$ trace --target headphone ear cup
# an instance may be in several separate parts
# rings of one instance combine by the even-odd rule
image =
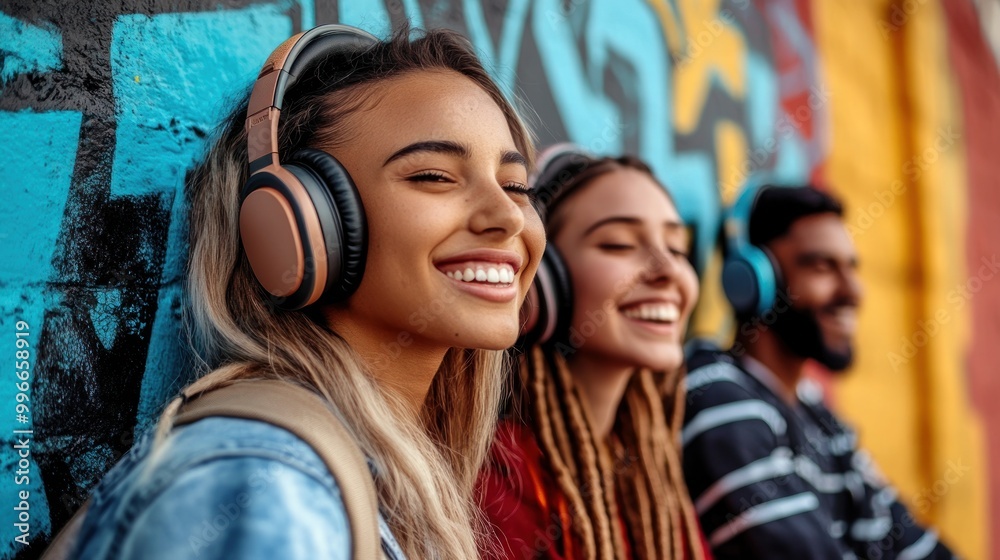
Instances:
[[[358,289],[365,270],[368,242],[366,217],[360,196],[347,170],[331,155],[324,151],[313,149],[302,149],[294,154],[284,167],[300,178],[312,198],[319,217],[325,240],[329,271],[322,298],[326,301],[340,301],[346,299]]]
[[[761,276],[762,293],[769,293],[769,300],[766,308],[761,309],[761,313],[773,308],[777,302],[779,290],[786,289],[781,271],[776,258],[772,252],[766,247],[759,247],[759,253],[763,258],[760,267],[762,269]]]
[[[559,252],[552,244],[548,244],[537,269],[535,278],[521,311],[522,323],[522,334],[517,346],[523,349],[535,344],[542,344],[562,338],[568,331],[572,317],[573,297],[569,272]]]
[[[728,258],[723,266],[722,279],[724,292],[737,314],[759,316],[773,307],[777,292],[777,284],[774,265],[771,258],[756,246],[745,246],[738,255]]]
[[[259,284],[271,297],[271,303],[280,308],[288,310],[300,309],[320,297],[322,287],[317,285],[317,272],[314,267],[317,260],[316,251],[326,254],[322,239],[316,239],[315,230],[306,224],[319,225],[310,191],[303,182],[313,183],[311,176],[303,172],[294,173],[284,169],[277,173],[262,171],[251,175],[242,191],[239,215],[240,241],[248,261]]]

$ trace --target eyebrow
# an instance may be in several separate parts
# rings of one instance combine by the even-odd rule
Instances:
[[[642,221],[640,218],[628,216],[612,216],[599,221],[593,224],[585,230],[583,235],[586,236],[603,226],[617,223],[629,225],[641,225]],[[682,229],[686,231],[686,227],[684,223],[677,221],[665,221],[663,226],[673,230]]]
[[[512,164],[518,164],[526,168],[528,166],[526,157],[518,151],[505,151],[500,160],[501,165]]]
[[[824,251],[808,251],[798,255],[795,260],[800,264],[805,264],[807,265],[819,261],[824,261],[836,263],[840,263],[840,259],[832,253]],[[846,261],[851,266],[857,268],[860,264],[858,256],[853,256]]]
[[[383,167],[396,160],[415,153],[428,152],[457,156],[463,159],[469,159],[471,153],[468,147],[460,143],[444,140],[437,141],[426,141],[418,142],[405,146],[388,157],[384,163]],[[510,164],[519,164],[527,169],[527,160],[524,155],[516,151],[505,151],[500,158],[501,165]]]

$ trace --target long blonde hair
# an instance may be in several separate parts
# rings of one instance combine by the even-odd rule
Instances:
[[[602,441],[592,426],[584,396],[576,385],[564,354],[577,350],[563,337],[543,346],[533,346],[521,358],[518,376],[511,379],[515,399],[514,409],[528,418],[544,456],[570,506],[572,529],[588,560],[626,559],[626,546],[618,526],[620,515],[624,515],[633,557],[647,559],[688,558],[702,560],[704,556],[696,518],[683,476],[679,438],[684,412],[683,369],[662,373],[638,368],[632,374],[616,414],[610,441]],[[619,169],[632,168],[653,176],[648,166],[632,156],[596,159],[559,186],[558,201],[563,201],[599,176]],[[551,240],[570,217],[553,211],[558,204],[549,203],[547,232]]]
[[[247,95],[223,125],[220,137],[187,182],[191,206],[189,275],[190,317],[198,347],[213,375],[193,383],[190,389],[197,392],[245,378],[280,378],[310,387],[332,403],[363,452],[375,462],[375,483],[382,512],[408,558],[477,558],[478,515],[472,495],[476,476],[493,434],[502,381],[502,351],[449,349],[433,380],[419,420],[415,421],[399,398],[376,383],[365,362],[336,332],[331,331],[316,311],[284,311],[276,307],[255,280],[238,237],[238,196],[248,174],[245,122]],[[518,115],[486,73],[466,40],[451,31],[432,31],[412,41],[405,27],[386,41],[350,57],[350,74],[337,70],[329,60],[319,62],[288,91],[278,133],[280,154],[291,154],[305,146],[330,150],[351,139],[343,125],[345,116],[360,108],[373,82],[432,68],[457,71],[475,82],[493,98],[503,112],[518,149],[529,158],[533,151],[530,135]]]

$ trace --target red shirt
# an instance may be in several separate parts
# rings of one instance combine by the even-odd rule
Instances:
[[[493,560],[535,559],[554,560],[576,560],[584,558],[580,543],[571,529],[572,519],[568,501],[548,467],[532,431],[527,426],[511,421],[500,421],[489,456],[478,482],[480,505],[496,537],[492,549],[484,546],[481,552],[483,558]],[[619,522],[628,555],[631,556],[628,535],[624,522]],[[702,536],[702,543],[706,560],[712,558]]]
[[[480,505],[495,534],[495,544],[500,550],[482,550],[482,557],[488,559],[532,559],[575,560],[582,557],[579,544],[571,530],[571,516],[568,502],[549,469],[545,467],[541,451],[530,429],[516,422],[502,421],[498,427],[488,459],[479,479]]]

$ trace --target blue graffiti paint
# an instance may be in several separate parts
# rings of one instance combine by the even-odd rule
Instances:
[[[111,50],[112,79],[118,110],[117,146],[113,164],[112,195],[129,196],[157,193],[172,214],[156,316],[153,326],[137,416],[137,429],[145,429],[153,419],[164,402],[190,375],[185,362],[185,344],[180,321],[184,261],[186,257],[186,204],[183,194],[184,175],[203,151],[226,108],[226,102],[245,92],[271,50],[292,34],[291,20],[283,13],[283,5],[261,5],[242,10],[195,13],[121,16],[114,25]]]
[[[28,72],[45,72],[62,68],[62,36],[57,30],[42,28],[20,21],[0,12],[0,58],[3,64],[0,70],[0,84],[7,82],[15,75]]]
[[[770,62],[760,53],[748,52],[746,58],[748,85],[746,98],[749,127],[748,133],[750,144],[754,149],[749,159],[755,170],[760,170],[765,157],[773,156],[773,160],[766,169],[768,178],[772,182],[792,184],[802,183],[808,179],[811,168],[802,136],[794,126],[781,127],[775,126],[782,111],[779,104],[780,95],[777,76]]]
[[[774,126],[779,108],[779,95],[777,79],[772,66],[768,60],[758,53],[751,51],[746,53],[745,64],[747,85],[745,98],[748,125],[747,135],[750,146],[762,146],[770,139],[774,139]]]
[[[508,99],[514,99],[515,76],[529,4],[527,0],[511,0],[505,13],[498,47],[494,47],[481,4],[478,0],[463,0],[466,25],[470,39],[476,47],[483,62]]]
[[[245,92],[270,51],[292,33],[290,20],[273,4],[236,11],[166,14],[151,17],[137,14],[120,16],[114,25],[111,48],[112,85],[116,101],[118,123],[116,149],[112,170],[112,196],[132,196],[153,193],[173,193],[181,186],[184,174],[194,158],[204,149],[206,139],[226,110],[226,100]]]
[[[358,0],[338,3],[338,14],[340,23],[361,28],[380,38],[386,38],[391,32],[391,18],[385,2],[378,0]],[[395,11],[402,7],[403,11],[401,15],[405,16],[415,28],[424,28],[424,22],[422,12],[417,0],[389,1],[390,8]]]
[[[79,112],[59,112],[37,113],[25,111],[15,113],[0,111],[0,130],[4,131],[4,142],[0,143],[0,159],[6,162],[6,170],[0,177],[0,192],[4,192],[4,204],[0,206],[0,223],[4,224],[0,237],[0,262],[18,264],[0,267],[0,287],[21,284],[41,288],[51,275],[53,251],[60,227],[74,164],[81,119]]]
[[[634,66],[636,79],[633,93],[638,103],[639,143],[639,155],[650,164],[657,176],[664,180],[666,169],[663,156],[673,151],[671,130],[670,79],[666,44],[660,26],[648,3],[640,0],[616,1],[603,0],[592,3],[592,13],[587,21],[584,35],[587,39],[585,46],[591,83],[603,90],[603,69],[609,65],[611,53],[623,58]]]
[[[777,159],[771,172],[775,182],[786,184],[803,184],[809,180],[811,169],[809,162],[809,152],[806,143],[797,132],[792,134],[792,138],[782,139],[777,154]]]
[[[0,223],[5,224],[0,239],[0,262],[17,264],[0,268],[0,332],[4,333],[3,345],[13,356],[16,321],[25,321],[29,326],[30,366],[37,364],[39,342],[45,310],[59,306],[58,296],[47,286],[54,270],[51,264],[74,168],[82,114],[75,112],[57,112],[39,113],[24,111],[15,113],[0,111],[0,129],[5,131],[5,140],[0,147],[0,158],[7,162],[7,169],[0,179],[0,187],[5,203],[0,206]],[[17,499],[20,489],[30,492],[30,539],[33,543],[50,530],[48,503],[36,463],[31,461],[29,484],[18,485],[12,476],[4,476],[0,481],[0,504],[5,504],[0,515],[0,557],[11,557],[22,546],[13,540],[20,533],[14,525],[17,512],[10,509],[21,500]],[[0,416],[0,446],[11,451],[13,430],[31,428],[31,424],[22,424],[16,421],[14,408],[17,390],[13,377],[0,384],[0,402],[3,406]],[[12,474],[17,470],[15,452],[5,452],[0,457],[0,472]],[[33,372],[28,383],[35,380]]]
[[[560,0],[542,0],[534,4],[532,20],[532,30],[551,91],[568,135],[568,139],[592,151],[613,153],[621,150],[621,113],[617,107],[591,79],[591,75],[585,67],[577,46],[577,37],[568,22]],[[653,52],[659,49],[649,48]]]
[[[412,25],[416,28],[424,28],[425,26],[421,8],[418,0],[402,0],[406,16]]]
[[[120,319],[122,298],[121,289],[111,288],[96,293],[97,305],[90,310],[90,316],[95,332],[105,349],[111,349],[117,336]]]
[[[545,0],[535,5],[532,23],[533,32],[553,96],[570,140],[596,152],[619,153],[623,146],[622,131],[624,127],[620,111],[603,91],[604,69],[612,52],[633,64],[637,78],[631,93],[637,97],[639,112],[635,123],[639,128],[639,155],[650,164],[658,178],[670,189],[683,219],[697,226],[695,244],[698,255],[704,254],[714,241],[719,214],[714,161],[707,153],[676,153],[670,109],[673,105],[671,67],[664,38],[654,15],[647,4],[638,0],[631,0],[626,3],[600,0],[590,3],[588,20],[576,23],[584,27],[587,68],[577,46],[577,39],[568,23],[579,17],[582,7],[574,4],[568,14],[558,0]]]
[[[316,26],[315,15],[315,4],[314,0],[299,0],[298,3],[300,8],[301,14],[300,22],[299,22],[301,30],[307,30]]]

